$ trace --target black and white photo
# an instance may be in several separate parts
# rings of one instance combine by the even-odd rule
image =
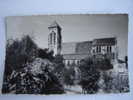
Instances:
[[[125,93],[130,91],[129,87],[128,70],[128,14],[67,14],[65,15],[48,15],[16,16],[12,16],[6,17],[6,51],[5,68],[2,87],[2,94],[34,94],[51,95],[56,94],[60,95],[67,94],[96,94],[119,93]]]

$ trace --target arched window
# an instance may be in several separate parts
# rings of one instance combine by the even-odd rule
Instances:
[[[112,52],[112,47],[111,46],[107,46],[107,52],[110,53]]]
[[[97,46],[96,49],[97,54],[98,53],[101,52],[101,46]]]
[[[52,44],[52,33],[50,33],[50,44]]]
[[[96,48],[96,52],[98,53],[98,45]]]
[[[54,38],[54,45],[56,42],[56,34],[57,33],[53,32]]]
[[[107,54],[109,51],[109,46],[107,46]]]
[[[99,46],[99,52],[101,52],[101,46]]]
[[[110,52],[112,52],[112,47],[110,45]]]

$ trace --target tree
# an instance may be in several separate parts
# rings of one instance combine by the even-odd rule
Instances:
[[[53,53],[48,51],[47,49],[41,49],[37,47],[37,46],[29,36],[25,36],[20,40],[15,40],[11,42],[13,43],[9,42],[7,43],[6,54],[5,70],[4,77],[3,85],[2,89],[2,93],[7,93],[26,94],[55,94],[64,93],[64,91],[63,87],[58,78],[54,73],[52,73],[54,66],[53,68],[53,63],[51,62],[54,58],[53,57]]]
[[[15,69],[15,71],[18,71],[24,68],[26,63],[31,62],[32,62],[34,58],[38,56],[37,47],[37,46],[29,36],[27,36],[29,35],[25,36],[20,40],[15,40],[9,41],[7,42],[6,51],[5,69],[4,76],[3,88],[3,92],[4,92],[8,91],[6,87],[7,83],[10,83],[10,79],[9,78]]]
[[[37,58],[35,58],[33,62],[27,64],[26,67],[18,71],[15,71],[15,69],[9,77],[10,81],[6,86],[6,89],[7,87],[8,91],[3,91],[3,93],[7,93],[24,94],[60,94],[64,93],[64,89],[62,85],[56,76],[52,72],[52,68],[51,70],[52,63],[49,61],[45,59]],[[38,66],[33,66],[36,65]],[[36,68],[37,67],[39,68]]]
[[[64,82],[65,84],[70,86],[73,85],[74,85],[75,73],[74,68],[70,67],[70,68],[65,70],[64,75]]]
[[[102,71],[101,73],[103,74],[101,75],[104,81],[104,83],[102,85],[104,84],[105,87],[103,89],[104,92],[108,93],[112,92],[112,87],[113,83],[112,85],[113,78],[111,74],[113,74],[108,72],[108,71]]]
[[[49,59],[51,62],[54,58],[53,55],[53,51],[48,52],[50,51],[47,49],[38,49],[38,56],[43,59]]]
[[[82,62],[80,63],[79,67],[81,74],[81,79],[80,84],[82,87],[84,93],[91,93],[89,94],[96,93],[97,92],[99,87],[98,88],[98,83],[97,85],[100,75],[99,70],[98,72],[97,67],[95,63],[92,59],[93,58],[90,57],[86,58],[80,61]]]
[[[61,55],[56,55],[54,58],[53,62],[54,64],[54,68],[53,72],[58,78],[62,83],[64,79],[64,73],[66,69],[64,64],[63,61],[63,56]]]
[[[95,61],[95,67],[96,65],[97,69],[104,71],[106,71],[112,69],[113,69],[113,65],[111,64],[111,60],[105,56],[104,57],[100,59],[98,58],[93,58],[94,63]]]

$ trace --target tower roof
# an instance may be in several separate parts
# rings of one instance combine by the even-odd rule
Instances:
[[[55,20],[51,25],[50,24],[48,28],[58,27],[61,28],[59,25]]]

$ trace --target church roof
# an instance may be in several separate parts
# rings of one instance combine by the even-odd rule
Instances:
[[[63,43],[62,46],[62,54],[89,54],[91,49],[92,42],[90,41],[85,41],[83,42],[73,42]]]
[[[116,38],[102,38],[100,39],[95,39],[92,41],[75,42],[72,42],[62,43],[62,50],[63,58],[65,59],[69,59],[67,60],[72,59],[78,59],[80,60],[85,58],[89,56],[91,56],[91,50],[92,46],[99,45],[115,45],[116,43]]]
[[[85,42],[81,42],[77,43],[76,48],[75,52],[76,50],[76,53],[81,54],[90,54],[91,49],[92,45],[92,41],[83,41]]]
[[[104,38],[98,39],[94,39],[92,44],[93,46],[98,45],[104,45],[102,46],[107,45],[115,45],[116,43],[116,38],[114,37],[110,37],[112,38]]]
[[[58,27],[61,28],[59,25],[55,20],[51,25],[50,24],[48,28]]]
[[[65,42],[67,43],[62,43],[62,54],[74,54],[75,52],[76,47],[77,43],[75,42]]]

